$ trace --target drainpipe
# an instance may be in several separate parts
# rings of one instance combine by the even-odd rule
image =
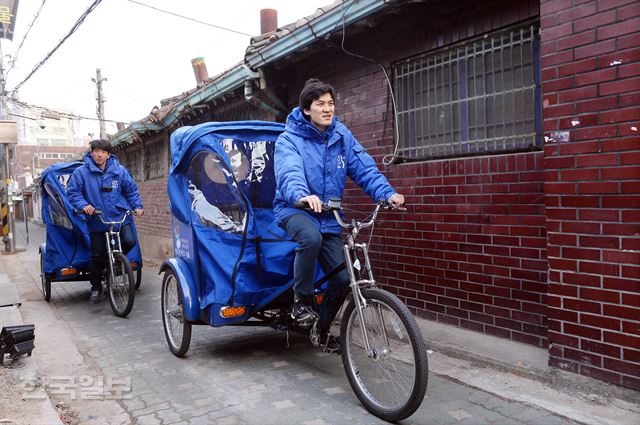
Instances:
[[[244,92],[245,100],[249,103],[275,115],[277,118],[282,112],[274,108],[263,101],[255,97],[253,93],[253,89],[252,80],[246,80],[244,83]]]

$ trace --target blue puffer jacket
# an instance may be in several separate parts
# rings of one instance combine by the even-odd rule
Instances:
[[[111,155],[107,161],[104,172],[96,165],[89,151],[84,158],[84,166],[78,167],[73,173],[68,181],[67,192],[70,202],[76,210],[81,210],[86,206],[90,204],[95,208],[103,211],[103,220],[108,221],[121,220],[125,210],[142,209],[142,204],[138,189],[127,169],[123,167],[115,156]],[[97,216],[92,216],[87,219],[88,228],[90,232],[104,232],[108,229]],[[101,188],[110,188],[112,191],[102,191]],[[132,217],[130,216],[125,223],[131,222]]]
[[[285,130],[277,140],[275,150],[275,163],[276,193],[273,205],[277,222],[281,225],[289,216],[302,211],[293,207],[293,204],[308,195],[317,195],[324,203],[334,196],[342,199],[347,175],[361,187],[375,201],[385,200],[396,193],[388,181],[379,171],[373,158],[368,155],[349,130],[334,117],[332,124],[322,133],[304,117],[300,108],[296,107],[288,117]],[[316,224],[321,233],[340,233],[341,229],[333,214],[323,214],[307,213]]]

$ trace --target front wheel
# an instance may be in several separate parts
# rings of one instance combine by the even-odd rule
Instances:
[[[51,298],[51,279],[44,270],[44,256],[42,252],[40,252],[41,279],[41,283],[42,291],[45,301],[49,302]]]
[[[130,312],[133,306],[135,294],[135,283],[131,266],[127,257],[123,253],[114,252],[113,273],[112,275],[108,269],[108,277],[107,281],[109,294],[109,300],[114,314],[119,317],[126,317]]]
[[[178,357],[184,356],[188,350],[190,345],[192,325],[185,319],[182,296],[177,279],[173,271],[169,270],[165,274],[163,279],[161,297],[162,318],[166,338],[170,349],[173,354]]]
[[[369,289],[361,292],[367,304],[362,311],[362,321],[358,316],[356,305],[352,299],[346,308],[341,322],[342,360],[350,385],[360,401],[369,412],[386,421],[396,422],[406,418],[415,412],[421,404],[426,392],[428,377],[428,363],[426,347],[417,323],[407,307],[395,295],[380,289]],[[370,346],[368,352],[363,334],[367,336]],[[367,331],[363,332],[362,323]]]

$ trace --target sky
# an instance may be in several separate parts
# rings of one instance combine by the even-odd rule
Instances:
[[[96,86],[92,79],[96,77],[96,68],[102,72],[106,119],[129,122],[142,119],[163,99],[175,96],[197,86],[190,59],[203,56],[210,77],[214,76],[242,61],[250,37],[166,14],[128,0],[103,0],[86,18],[82,24],[31,78],[20,87],[17,97],[24,102],[53,109],[57,109],[88,117],[96,117]],[[7,77],[7,91],[14,89],[69,31],[94,0],[47,0],[19,51],[19,46],[43,0],[20,0],[13,41],[1,39],[2,56]],[[278,10],[278,27],[314,13],[318,7],[331,4],[333,0],[230,0],[135,0],[154,7],[247,34],[256,35],[260,34],[260,10],[269,8]],[[81,120],[81,127],[99,134],[97,121]]]

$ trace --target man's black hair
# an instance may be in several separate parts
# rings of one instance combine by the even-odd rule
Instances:
[[[111,153],[113,152],[113,149],[111,143],[105,140],[99,139],[90,142],[90,147],[91,151],[98,149]]]
[[[318,99],[322,94],[329,93],[334,101],[336,100],[336,91],[332,86],[315,78],[312,78],[307,80],[304,87],[301,92],[299,99],[299,106],[302,111],[309,109],[313,101]]]

